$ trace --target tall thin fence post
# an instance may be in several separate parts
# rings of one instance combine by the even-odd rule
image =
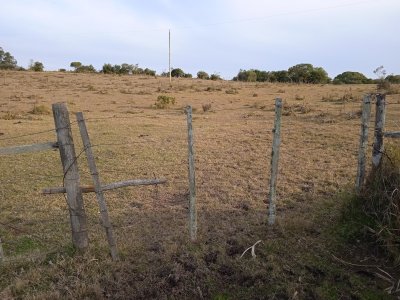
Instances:
[[[275,116],[273,134],[274,132],[273,141],[272,151],[271,158],[271,167],[269,199],[269,214],[268,221],[269,225],[273,225],[275,223],[276,213],[276,190],[278,170],[279,153],[281,137],[280,139],[281,118],[282,114],[282,99],[276,97],[275,104]]]
[[[385,115],[385,94],[376,94],[376,111],[375,118],[374,139],[372,157],[372,164],[373,168],[377,168],[380,164],[384,148],[384,137]]]
[[[361,123],[361,127],[360,142],[358,156],[358,167],[357,171],[356,184],[355,186],[357,195],[361,189],[365,179],[366,161],[366,152],[368,145],[368,134],[369,124],[371,112],[371,95],[366,95],[363,99],[362,110]]]
[[[114,237],[113,230],[109,217],[107,205],[105,199],[102,188],[99,175],[95,161],[87,129],[82,112],[78,112],[76,115],[80,132],[82,139],[87,158],[88,163],[94,185],[96,196],[100,210],[102,225],[105,229],[106,235],[110,250],[111,255],[113,260],[118,260],[118,254],[116,244]]]
[[[189,227],[190,239],[194,242],[197,238],[197,220],[196,199],[196,190],[195,177],[194,154],[194,149],[193,145],[194,143],[193,139],[192,116],[192,107],[188,106],[186,109],[187,118],[188,134],[188,153],[189,175]]]
[[[82,194],[80,187],[80,179],[75,150],[72,135],[68,110],[65,103],[56,103],[52,105],[53,113],[57,135],[57,139],[64,173],[64,184],[66,191],[66,198],[69,210],[72,233],[72,240],[74,247],[80,250],[85,250],[88,245],[87,221],[84,206]]]

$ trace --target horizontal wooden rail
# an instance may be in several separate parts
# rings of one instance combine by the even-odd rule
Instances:
[[[389,138],[400,138],[400,131],[395,131],[393,132],[386,132],[384,133],[384,137]]]
[[[49,142],[45,143],[28,145],[14,146],[12,147],[0,148],[0,155],[19,154],[25,153],[36,152],[58,148],[58,144],[55,142]]]
[[[112,183],[107,185],[102,186],[102,191],[115,189],[130,186],[151,185],[164,184],[168,181],[165,179],[137,179],[135,180],[130,180]],[[53,188],[43,189],[42,193],[45,194],[50,194],[65,193],[66,191],[65,187],[57,187]],[[95,192],[94,186],[90,185],[86,186],[82,186],[80,187],[82,192],[85,193]]]

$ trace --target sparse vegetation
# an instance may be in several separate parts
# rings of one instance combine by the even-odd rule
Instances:
[[[164,109],[168,108],[176,103],[175,97],[164,95],[159,95],[155,103],[155,108],[160,109]]]
[[[35,115],[47,115],[51,113],[49,108],[47,106],[43,105],[34,105],[33,109],[30,111],[28,112]]]
[[[202,104],[203,113],[204,112],[206,112],[210,110],[212,106],[212,104],[210,103],[206,103],[208,104]]]
[[[366,214],[365,219],[369,221],[366,225],[369,232],[375,237],[378,244],[386,251],[390,254],[396,264],[400,263],[400,192],[399,188],[400,184],[400,148],[398,144],[389,144],[386,149],[379,167],[372,170],[361,194],[360,199],[362,203],[361,211]]]

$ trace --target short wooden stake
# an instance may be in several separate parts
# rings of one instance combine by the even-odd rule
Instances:
[[[380,164],[384,148],[384,137],[385,115],[385,94],[376,94],[376,109],[375,120],[374,139],[372,157],[372,164],[373,168],[377,168]]]
[[[188,106],[186,109],[187,118],[188,134],[188,153],[189,175],[189,227],[190,239],[194,242],[197,238],[197,220],[196,199],[196,191],[195,176],[194,153],[194,148],[193,146],[194,142],[193,138],[192,117],[192,107]]]
[[[80,250],[85,250],[88,245],[87,221],[84,206],[82,194],[80,187],[80,180],[75,150],[72,135],[68,110],[65,103],[56,103],[52,105],[53,113],[57,135],[57,140],[60,152],[64,175],[64,181],[67,197],[66,197],[69,210],[72,232],[72,240],[74,247]]]
[[[281,137],[280,139],[281,118],[282,114],[282,101],[280,98],[276,98],[275,103],[275,116],[273,133],[274,133],[272,150],[271,159],[271,167],[269,199],[269,214],[268,221],[269,225],[273,225],[275,223],[276,213],[276,190],[278,170],[279,153]]]
[[[356,184],[355,186],[357,195],[361,189],[365,179],[366,159],[366,152],[368,145],[368,133],[369,125],[371,110],[371,95],[366,95],[363,99],[362,109],[361,126],[360,141],[358,157],[358,167],[357,171]]]
[[[116,244],[114,237],[113,230],[109,217],[107,205],[104,196],[102,188],[98,171],[96,166],[95,159],[93,154],[89,137],[87,129],[82,112],[78,112],[76,115],[80,132],[82,139],[87,158],[88,163],[92,177],[94,185],[96,196],[100,210],[102,225],[105,229],[108,242],[110,248],[110,252],[113,260],[118,260],[118,256]]]

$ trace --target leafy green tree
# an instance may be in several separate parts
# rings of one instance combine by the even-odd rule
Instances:
[[[75,72],[80,73],[95,73],[96,71],[96,69],[91,65],[81,65],[80,67],[76,68]]]
[[[31,63],[30,67],[29,65],[29,70],[31,71],[38,72],[42,72],[44,70],[44,66],[43,63],[42,63],[38,61]]]
[[[172,69],[171,72],[171,76],[174,77],[183,77],[185,76],[185,72],[182,69],[178,68],[174,68],[176,69]]]
[[[289,68],[288,71],[288,75],[292,81],[292,82],[301,83],[328,83],[330,80],[327,73],[323,68],[319,67],[314,68],[312,64],[306,64],[302,63],[304,64],[298,64]]]
[[[273,71],[270,73],[269,80],[271,82],[276,82],[287,83],[292,82],[292,80],[289,75],[289,72],[285,70],[280,70],[282,71]]]
[[[219,74],[215,73],[213,73],[212,75],[211,73],[210,79],[214,81],[221,80],[221,78]]]
[[[148,69],[150,68],[145,68],[144,70],[144,74],[150,76],[156,76],[156,71],[154,70]]]
[[[71,62],[70,65],[70,67],[74,68],[76,72],[76,69],[82,66],[82,63],[77,61],[73,62]]]
[[[350,71],[346,71],[338,75],[333,79],[333,83],[336,84],[359,84],[370,83],[371,80],[369,79],[363,74],[359,72]]]
[[[115,73],[115,69],[114,69],[113,65],[112,65],[108,63],[107,63],[103,65],[102,69],[102,73],[107,74],[111,74]]]
[[[396,75],[390,74],[392,75],[388,75],[386,78],[387,81],[394,84],[399,84],[400,82],[400,75]]]
[[[199,71],[198,73],[197,71],[197,78],[202,79],[206,79],[206,80],[210,79],[209,74],[207,72],[203,71]]]
[[[0,46],[0,69],[11,69],[9,70],[16,69],[17,67],[17,62],[13,56],[8,52],[5,52]]]

